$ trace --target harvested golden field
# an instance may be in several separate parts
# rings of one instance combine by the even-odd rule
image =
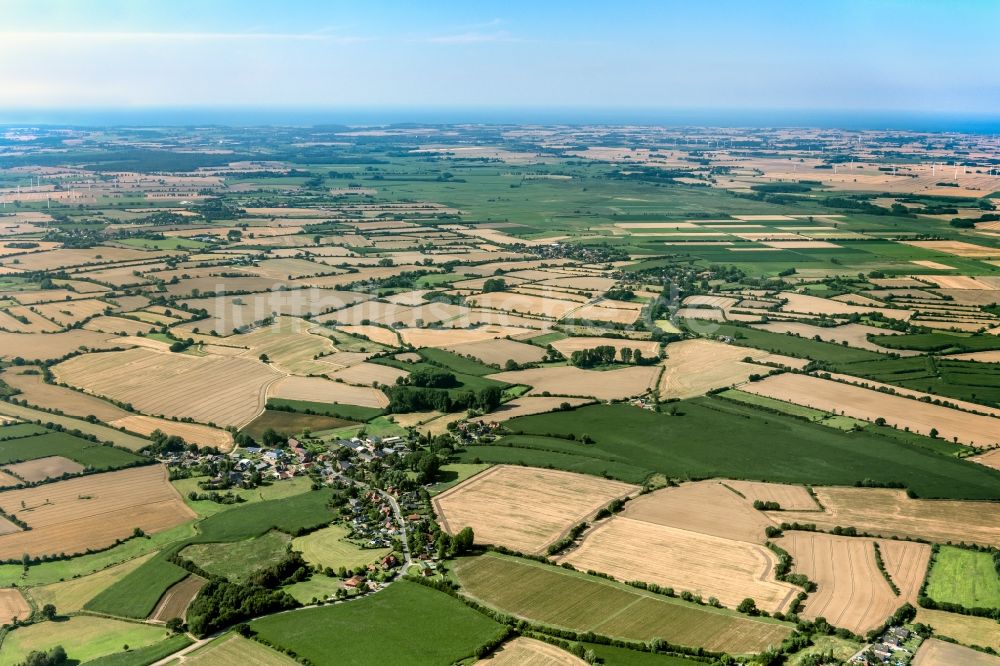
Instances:
[[[26,374],[27,369],[10,368],[2,373],[2,380],[21,391],[17,398],[50,409],[57,409],[68,415],[85,417],[92,415],[105,423],[128,416],[127,412],[106,401],[78,391],[46,383],[40,374]]]
[[[585,666],[585,662],[565,650],[540,640],[519,636],[505,643],[502,647],[487,658],[475,662],[475,666]]]
[[[0,265],[10,265],[16,259],[18,269],[28,271],[51,270],[80,266],[96,266],[145,260],[160,259],[178,253],[174,252],[152,252],[116,247],[99,246],[91,248],[64,248],[10,258],[0,259]]]
[[[744,391],[833,413],[873,422],[883,417],[887,425],[927,435],[934,429],[946,441],[956,437],[959,442],[983,447],[1000,443],[1000,419],[961,411],[836,381],[822,379],[816,376],[785,373],[741,386]]]
[[[716,597],[724,606],[735,607],[746,597],[754,598],[758,607],[769,612],[784,611],[801,588],[775,580],[772,573],[777,563],[775,555],[762,545],[718,537],[623,516],[615,516],[600,523],[585,534],[582,543],[556,561],[570,563],[580,570],[593,570],[609,574],[621,581],[645,581],[700,595],[705,599]]]
[[[426,347],[440,348],[453,346],[459,344],[491,340],[504,337],[537,334],[537,330],[521,327],[501,325],[485,325],[467,328],[420,329],[416,328],[400,329],[398,332],[403,342],[417,348]]]
[[[114,334],[125,333],[132,336],[149,333],[155,331],[158,327],[152,324],[132,320],[113,316],[99,316],[87,322],[83,327],[87,330],[110,334]]]
[[[586,320],[596,322],[609,322],[628,325],[635,323],[640,318],[641,310],[624,307],[613,307],[610,301],[600,301],[602,302],[585,305],[559,318]]]
[[[804,605],[803,615],[808,618],[825,617],[831,624],[862,634],[878,626],[901,605],[916,594],[929,556],[929,545],[901,542],[904,547],[912,547],[900,552],[908,569],[918,568],[921,559],[924,565],[918,576],[902,581],[895,581],[902,593],[899,597],[894,594],[876,564],[873,539],[844,537],[812,532],[787,532],[775,542],[792,556],[796,573],[801,573],[817,584],[817,591],[809,595]],[[908,588],[903,587],[903,582],[910,583]]]
[[[552,319],[560,319],[581,307],[579,303],[572,301],[506,292],[490,292],[469,297],[466,304],[472,307],[476,307],[497,310],[514,314],[529,314]]]
[[[394,347],[400,344],[398,336],[396,332],[388,328],[372,325],[349,325],[345,326],[338,326],[337,328],[351,335],[362,336],[380,344]]]
[[[915,666],[1000,666],[1000,657],[981,652],[970,648],[934,638],[929,638],[922,643],[912,663]],[[988,639],[988,634],[982,637]],[[976,644],[982,644],[976,640]]]
[[[1000,363],[1000,350],[992,350],[988,351],[972,352],[946,355],[944,358],[951,360],[959,360],[972,361],[984,363]]]
[[[77,430],[92,435],[102,441],[109,442],[133,451],[140,451],[149,445],[149,440],[105,426],[76,418],[41,411],[33,408],[6,402],[0,401],[0,414],[22,420],[38,421],[44,423],[55,423],[71,430]]]
[[[650,340],[631,340],[586,336],[588,337],[570,337],[553,342],[551,346],[568,358],[575,351],[581,351],[601,346],[614,346],[617,352],[626,347],[640,351],[643,358],[656,358],[660,351],[660,343]]]
[[[749,357],[760,363],[777,363],[794,368],[803,367],[807,361],[783,356],[760,350],[732,345],[702,338],[670,343],[666,348],[666,359],[663,364],[665,369],[660,379],[660,399],[673,398],[685,399],[705,394],[709,390],[747,383],[751,374],[763,375],[772,372],[771,368],[742,360]]]
[[[1000,470],[1000,446],[980,455],[978,455],[969,457],[968,459],[989,467]]]
[[[28,593],[38,607],[50,603],[56,606],[60,613],[70,613],[82,610],[85,604],[98,594],[133,571],[154,556],[156,552],[152,552],[90,574],[38,587],[31,588]]]
[[[20,558],[24,552],[34,556],[63,553],[69,554],[108,547],[117,540],[129,537],[137,526],[148,533],[155,533],[183,523],[196,517],[168,481],[166,468],[161,465],[149,465],[141,467],[81,477],[30,488],[0,493],[0,508],[23,519],[33,529],[0,536],[0,559]]]
[[[65,474],[78,474],[84,470],[84,466],[70,459],[60,456],[47,456],[5,466],[5,471],[29,482],[36,482],[51,478],[59,477]]]
[[[463,318],[461,322],[464,326],[471,327],[482,325],[492,325],[510,327],[521,327],[527,329],[535,329],[535,335],[540,330],[548,330],[554,323],[550,320],[532,316],[522,316],[494,310],[472,309]],[[454,326],[457,322],[450,322],[448,326]]]
[[[952,266],[933,261],[925,260],[914,260],[909,263],[934,270],[953,270],[956,269]]]
[[[959,291],[980,291],[993,290],[998,289],[996,285],[987,282],[980,278],[967,276],[958,276],[922,275],[918,278],[923,281],[931,283],[941,288]]]
[[[780,309],[784,312],[819,315],[841,314],[845,315],[878,312],[889,318],[904,320],[910,319],[914,313],[909,310],[879,307],[861,306],[852,305],[824,298],[791,292],[780,292],[779,297],[787,302]]]
[[[22,334],[29,334],[52,333],[65,328],[49,320],[34,312],[25,306],[0,308],[0,328],[4,331]],[[24,318],[26,322],[19,319]]]
[[[738,303],[740,299],[729,297],[703,294],[701,295],[694,295],[684,298],[683,305],[688,306],[707,306],[724,310],[728,310]]]
[[[343,381],[348,384],[371,387],[374,383],[390,385],[395,384],[397,378],[409,376],[409,372],[394,367],[375,363],[364,362],[327,374],[331,379]]]
[[[318,377],[307,377],[289,376],[275,382],[268,390],[268,396],[274,398],[346,404],[377,408],[384,408],[389,404],[388,399],[382,391],[374,388],[352,385]]]
[[[889,329],[875,327],[862,324],[850,323],[832,327],[822,327],[800,322],[772,322],[756,324],[752,327],[772,332],[795,334],[805,338],[813,338],[817,336],[824,341],[839,344],[845,343],[851,347],[881,352],[893,352],[903,356],[919,355],[919,352],[904,350],[890,350],[868,341],[867,335],[892,335],[898,333]]]
[[[210,319],[183,325],[181,329],[199,328],[203,333],[214,329],[221,335],[229,335],[234,328],[246,326],[276,314],[284,316],[301,317],[310,313],[315,315],[344,307],[368,299],[368,295],[350,291],[340,291],[328,289],[306,288],[283,290],[269,289],[258,293],[219,297],[190,299],[183,302],[191,307],[208,310]]]
[[[997,622],[991,618],[963,615],[918,607],[915,622],[925,624],[932,627],[937,635],[946,636],[965,644],[977,644],[1000,651],[1000,634],[997,630]]]
[[[548,545],[557,540],[574,525],[590,516],[616,498],[635,492],[637,487],[629,484],[562,471],[501,465],[485,471],[435,497],[432,502],[443,529],[453,535],[468,525],[473,528],[478,543],[501,545],[523,552],[543,552]]]
[[[489,375],[489,378],[513,384],[524,384],[533,387],[527,395],[538,395],[546,391],[557,396],[570,396],[591,397],[603,400],[622,399],[641,395],[649,391],[659,376],[661,366],[631,366],[602,371],[581,369],[571,366],[560,366],[505,372]]]
[[[498,423],[518,417],[554,411],[565,403],[575,407],[591,401],[583,398],[562,397],[528,396],[515,399],[502,404],[499,408],[483,416],[475,417],[473,421],[489,423]]]
[[[31,608],[20,591],[15,588],[8,588],[6,589],[0,589],[0,624],[7,624],[11,623],[16,619],[26,619],[32,612]]]
[[[831,529],[836,526],[853,526],[859,531],[886,537],[893,536],[919,538],[934,542],[967,542],[1000,547],[1000,507],[997,503],[953,500],[931,500],[909,499],[904,490],[868,488],[815,487],[814,491],[825,509],[821,511],[784,511],[771,515],[780,521],[814,523],[823,529]]]
[[[100,314],[110,307],[108,303],[94,299],[66,301],[37,305],[33,306],[35,311],[44,317],[55,322],[63,327],[67,327]]]
[[[979,258],[1000,257],[1000,250],[993,248],[963,241],[945,240],[924,240],[922,241],[901,241],[902,243],[920,248],[967,258]]]
[[[189,417],[199,422],[241,426],[251,420],[262,410],[267,386],[282,375],[258,360],[233,357],[211,356],[198,357],[185,354],[162,353],[141,348],[120,352],[80,355],[52,368],[57,380],[98,395],[102,395],[131,404],[138,410],[147,414],[174,417]]]
[[[751,503],[758,500],[766,502],[777,502],[783,510],[819,510],[819,507],[808,491],[805,486],[763,482],[736,480],[725,480],[720,483],[731,488],[745,496],[747,501]]]
[[[470,356],[486,364],[503,367],[508,360],[512,360],[520,364],[538,362],[546,355],[544,349],[530,344],[499,338],[500,339],[482,341],[448,346],[443,349],[464,356]]]
[[[536,283],[524,283],[509,289],[507,293],[514,293],[545,298],[554,298],[558,300],[566,300],[575,302],[582,305],[588,302],[591,298],[589,293],[570,292],[562,288],[548,287],[542,286]]]
[[[832,379],[860,386],[869,390],[882,391],[894,391],[897,395],[906,396],[932,402],[936,401],[947,402],[956,409],[966,412],[985,414],[1000,417],[1000,408],[970,402],[915,390],[904,387],[887,384],[868,379],[837,373],[829,373]]]
[[[249,348],[242,356],[251,359],[257,359],[262,355],[267,357],[269,365],[279,371],[292,374],[321,374],[336,368],[323,358],[315,358],[320,355],[329,355],[337,351],[334,343],[328,338],[318,333],[322,328],[298,318],[288,317],[279,317],[272,325],[256,329],[250,333],[231,336],[225,340],[226,345],[241,346]]]
[[[725,487],[729,482],[706,480],[665,488],[641,496],[629,502],[621,515],[628,518],[728,539],[762,544],[765,540],[765,527],[776,524],[764,514],[752,508],[752,503]]]
[[[6,472],[0,470],[0,488],[12,487],[20,484],[21,480]],[[16,530],[8,530],[10,531],[17,531]],[[13,524],[8,522],[7,524]]]
[[[911,603],[914,607],[918,606],[917,598],[920,587],[928,568],[931,552],[931,545],[906,541],[892,540],[878,540],[879,545],[886,571],[900,590],[900,598]]]
[[[130,414],[108,422],[111,427],[122,428],[146,436],[152,434],[155,430],[159,430],[169,435],[175,435],[181,437],[188,443],[219,448],[223,452],[230,450],[233,445],[232,434],[224,430],[195,423],[178,422],[154,417]]]

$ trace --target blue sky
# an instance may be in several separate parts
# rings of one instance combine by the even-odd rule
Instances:
[[[820,109],[997,114],[1000,110],[1000,67],[991,48],[1000,18],[1000,1],[783,1],[773,0],[657,2],[491,2],[273,1],[177,0],[153,2],[2,0],[0,14],[0,108],[93,107],[277,107],[322,108],[397,107],[530,107],[652,109]]]

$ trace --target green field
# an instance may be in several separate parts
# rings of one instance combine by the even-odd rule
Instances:
[[[454,571],[463,593],[499,610],[548,625],[580,632],[588,631],[629,640],[646,641],[659,637],[672,643],[734,653],[755,653],[779,642],[790,633],[791,625],[772,620],[748,618],[731,611],[701,606],[637,589],[605,579],[528,560],[488,553],[479,557],[465,558],[456,563]]]
[[[732,337],[734,343],[741,346],[753,347],[789,356],[805,358],[837,364],[886,359],[887,355],[807,338],[728,324],[718,324],[714,334]]]
[[[346,540],[350,530],[340,524],[335,524],[294,539],[291,545],[292,549],[301,552],[305,560],[311,564],[336,570],[340,568],[355,569],[377,561],[392,551],[388,548],[362,548]]]
[[[58,645],[62,645],[70,658],[80,663],[85,662],[119,652],[125,644],[132,648],[142,648],[160,642],[170,634],[162,627],[93,616],[75,616],[56,621],[44,622],[20,628],[9,633],[3,641],[2,656],[4,664],[18,664],[32,651],[47,651]]]
[[[554,438],[515,435],[505,437],[491,445],[471,445],[464,448],[458,455],[459,460],[467,464],[513,464],[540,467],[549,467],[599,476],[608,476],[632,483],[641,483],[654,473],[654,469],[630,464],[623,458],[613,458],[591,446],[595,455],[590,455],[590,450],[568,453],[558,452],[557,448],[567,440]],[[582,450],[584,445],[578,445]]]
[[[488,464],[450,463],[441,466],[437,477],[438,481],[434,486],[429,489],[431,494],[437,494],[469,478],[490,467]]]
[[[955,604],[968,608],[981,608],[1000,609],[1000,576],[994,564],[992,553],[981,552],[945,545],[941,545],[932,566],[926,590],[926,595],[935,601]]]
[[[41,425],[31,423],[19,423],[15,424],[0,426],[0,441],[45,434],[49,431]]]
[[[242,541],[191,544],[179,552],[180,557],[191,561],[200,568],[213,575],[226,578],[234,582],[243,582],[255,573],[279,562],[287,555],[291,538],[284,533],[273,531],[258,537]]]
[[[144,647],[102,657],[86,662],[85,666],[146,666],[162,659],[190,645],[193,641],[186,634],[177,634],[163,641]]]
[[[912,334],[871,336],[870,340],[876,344],[893,349],[908,349],[926,352],[933,352],[952,353],[982,351],[1000,349],[1000,337],[989,335],[975,335],[944,332],[934,332],[932,333],[916,333]]]
[[[268,429],[272,429],[286,436],[296,436],[301,434],[306,430],[314,432],[329,430],[352,425],[352,422],[344,419],[325,415],[270,410],[266,410],[240,431],[258,440],[259,440]]]
[[[124,450],[79,438],[64,432],[46,432],[48,433],[0,441],[0,464],[51,456],[62,456],[74,460],[82,465],[96,469],[115,469],[144,459]]]
[[[185,656],[184,664],[192,666],[295,666],[296,661],[255,641],[246,639],[234,634],[226,634]]]
[[[77,430],[95,436],[101,441],[106,441],[133,451],[137,451],[149,445],[149,440],[138,436],[116,430],[107,426],[91,423],[82,419],[49,413],[28,407],[0,401],[0,415],[6,415],[28,420],[37,420],[43,423],[54,423],[60,425],[69,430]]]
[[[360,422],[367,421],[383,414],[385,410],[353,405],[272,398],[268,400],[268,406],[290,409],[297,412],[312,412],[316,414],[334,417],[347,420]]]
[[[151,614],[165,591],[188,575],[188,571],[168,561],[165,550],[155,556],[87,602],[83,607],[87,610],[122,617],[137,619],[145,619]]]
[[[335,595],[337,590],[342,588],[341,580],[335,577],[331,577],[317,573],[307,580],[294,583],[281,588],[303,605],[310,604],[317,600],[322,600]]]
[[[719,393],[720,397],[742,403],[757,406],[806,419],[819,424],[838,429],[848,431],[858,428],[870,428],[869,423],[841,415],[833,415],[829,413],[792,403],[750,393],[735,389],[730,389]]]
[[[144,618],[148,616],[164,592],[186,575],[187,571],[169,562],[168,557],[189,545],[247,540],[261,536],[274,529],[290,534],[318,527],[332,520],[332,514],[327,505],[331,496],[330,491],[321,490],[294,495],[286,498],[243,505],[208,517],[197,523],[198,533],[193,537],[171,544],[156,556],[94,598],[86,605],[87,609],[123,617]]]
[[[865,479],[902,483],[924,498],[1000,499],[1000,472],[941,453],[941,442],[906,434],[907,440],[876,430],[845,432],[784,415],[763,412],[752,407],[710,398],[698,398],[671,404],[678,415],[648,411],[624,405],[592,405],[569,411],[516,418],[506,424],[512,432],[538,436],[590,436],[596,443],[583,446],[569,441],[570,448],[582,447],[593,456],[611,456],[637,468],[659,472],[675,478],[724,477],[823,485],[852,485]],[[550,464],[562,468],[578,454],[535,454],[528,464]],[[529,450],[504,449],[495,445],[466,452],[462,460],[476,456],[485,461],[501,462],[483,457],[483,448],[494,448],[516,462],[518,454],[530,459]],[[614,475],[609,463],[608,473]]]
[[[352,602],[275,615],[252,621],[251,627],[272,644],[293,650],[316,666],[343,664],[373,665],[393,663],[417,666],[450,664],[473,655],[477,647],[490,641],[504,631],[500,625],[445,594],[415,583],[400,581],[377,593]]]
[[[484,364],[472,359],[467,358],[451,352],[435,348],[423,348],[418,353],[428,362],[451,370],[457,373],[476,376],[482,376],[497,372],[496,368]]]
[[[411,372],[423,369],[434,369],[440,371],[443,366],[455,375],[458,385],[447,389],[425,389],[429,390],[445,390],[452,394],[473,391],[479,391],[488,387],[504,388],[510,385],[502,382],[486,378],[482,375],[498,372],[496,369],[462,357],[439,350],[424,349],[418,352],[422,355],[429,351],[437,364],[433,364],[428,361],[412,363],[397,360],[390,357],[371,358],[371,362],[394,367]],[[475,372],[469,373],[455,369],[461,367]]]
[[[21,564],[10,564],[0,565],[0,586],[31,586],[48,584],[90,574],[113,565],[161,548],[173,542],[189,538],[194,535],[193,521],[174,528],[138,539],[130,539],[124,543],[98,553],[83,555],[67,560],[45,562],[30,566],[26,572]]]
[[[307,492],[311,489],[312,480],[302,475],[288,479],[274,481],[266,485],[262,485],[252,489],[234,488],[227,492],[231,492],[235,495],[241,497],[244,501],[238,504],[224,504],[208,500],[191,500],[188,496],[189,492],[205,493],[198,485],[198,483],[208,477],[194,477],[175,480],[171,482],[184,499],[185,503],[195,511],[202,518],[252,503],[285,498]]]
[[[827,655],[832,653],[835,658],[840,660],[845,661],[855,654],[863,647],[861,643],[833,636],[814,636],[812,645],[791,656],[787,663],[791,666],[797,666],[810,663],[806,661],[814,655]]]

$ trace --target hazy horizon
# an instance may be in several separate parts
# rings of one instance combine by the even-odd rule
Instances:
[[[990,40],[978,38],[979,28],[1000,20],[1000,4],[977,0],[949,3],[895,1],[802,3],[774,0],[750,4],[726,1],[700,4],[636,2],[623,6],[569,3],[486,2],[476,3],[441,2],[419,7],[395,1],[366,5],[301,2],[281,7],[261,1],[197,3],[187,0],[169,3],[112,0],[84,5],[63,0],[6,1],[0,32],[0,60],[6,64],[0,101],[4,114],[50,108],[233,108],[277,104],[291,108],[536,108],[646,110],[650,109],[795,110],[851,109],[855,112],[917,114],[995,114],[1000,107],[1000,70],[995,67]]]
[[[482,124],[487,125],[527,124],[570,125],[629,125],[752,128],[779,127],[812,127],[826,129],[908,131],[940,133],[954,132],[980,134],[1000,134],[1000,113],[964,113],[918,112],[884,110],[672,108],[544,107],[419,107],[399,106],[310,108],[304,107],[216,106],[179,107],[153,106],[149,107],[124,107],[0,109],[0,126],[179,126],[202,125],[235,126],[307,126],[334,125],[357,126]]]

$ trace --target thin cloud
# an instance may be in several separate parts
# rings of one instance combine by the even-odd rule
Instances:
[[[497,31],[488,33],[476,31],[470,31],[457,34],[429,37],[424,40],[429,43],[442,44],[470,44],[489,43],[520,42],[524,40],[513,36],[506,31]]]
[[[338,35],[322,32],[294,33],[242,32],[238,33],[232,32],[54,32],[8,31],[0,33],[0,41],[11,41],[41,43],[50,41],[69,42],[147,42],[153,41],[170,42],[186,42],[193,43],[231,41],[235,42],[270,41],[322,42],[348,44],[370,41],[370,38]]]

